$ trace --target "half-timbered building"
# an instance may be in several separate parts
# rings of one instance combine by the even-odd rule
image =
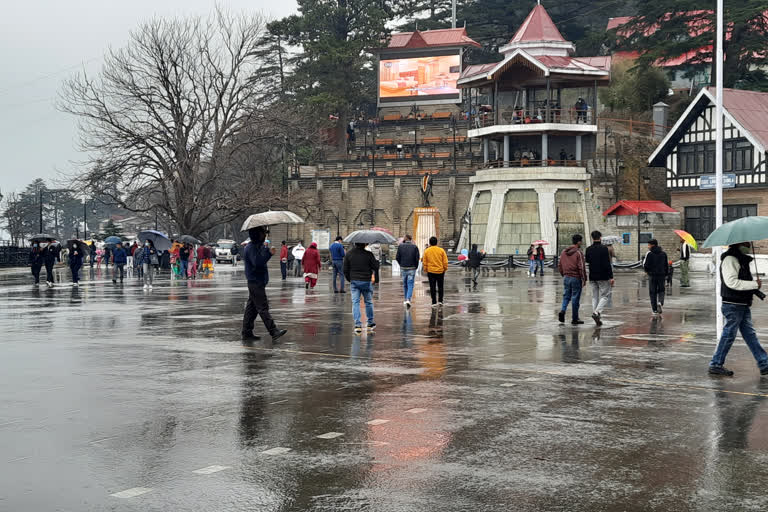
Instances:
[[[670,205],[682,214],[683,228],[699,240],[703,240],[715,228],[715,123],[715,88],[706,88],[701,90],[649,159],[649,166],[666,168],[666,185],[670,193]],[[723,177],[724,189],[724,222],[745,216],[768,215],[768,191],[766,153],[768,146],[768,93],[725,89],[723,96],[724,118]]]

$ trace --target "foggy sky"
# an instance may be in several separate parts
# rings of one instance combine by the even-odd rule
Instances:
[[[76,121],[74,117],[57,111],[54,104],[63,79],[84,68],[93,74],[99,70],[102,56],[108,48],[124,46],[132,29],[153,16],[207,15],[218,4],[233,11],[260,12],[275,19],[290,14],[296,9],[296,1],[238,0],[133,0],[127,2],[114,0],[0,0],[0,102],[0,193],[19,190],[35,178],[54,179],[63,172],[72,172],[72,162],[82,160],[76,149]]]

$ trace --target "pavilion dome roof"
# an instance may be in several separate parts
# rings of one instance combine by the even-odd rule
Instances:
[[[539,2],[531,11],[508,44],[501,49],[501,53],[508,54],[518,49],[525,49],[528,53],[536,55],[569,56],[575,52],[575,46],[564,38],[544,7]]]

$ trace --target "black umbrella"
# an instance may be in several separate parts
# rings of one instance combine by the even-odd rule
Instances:
[[[43,233],[42,233],[34,235],[30,239],[30,241],[35,242],[40,242],[55,241],[56,237],[52,235]]]
[[[67,241],[67,246],[71,254],[74,250],[78,250],[81,256],[89,255],[90,251],[90,248],[88,244],[81,240],[75,239],[71,239]]]
[[[396,242],[396,239],[391,235],[383,231],[375,230],[359,230],[351,233],[344,238],[344,242],[349,243],[357,243],[372,244],[376,243],[385,244],[392,244]]]
[[[202,242],[194,237],[190,235],[182,235],[176,239],[180,242],[194,245],[198,245],[202,244]]]

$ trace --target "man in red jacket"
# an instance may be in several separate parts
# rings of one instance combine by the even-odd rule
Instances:
[[[561,253],[558,268],[561,274],[564,278],[564,295],[561,309],[558,315],[559,322],[564,324],[566,311],[569,303],[572,303],[572,325],[577,325],[585,323],[579,317],[580,298],[583,286],[586,284],[587,277],[584,257],[580,249],[583,239],[581,235],[575,234],[572,238],[573,245],[567,248]]]
[[[281,270],[282,280],[286,280],[287,278],[288,253],[288,248],[284,239],[281,244],[280,255],[280,266]]]

